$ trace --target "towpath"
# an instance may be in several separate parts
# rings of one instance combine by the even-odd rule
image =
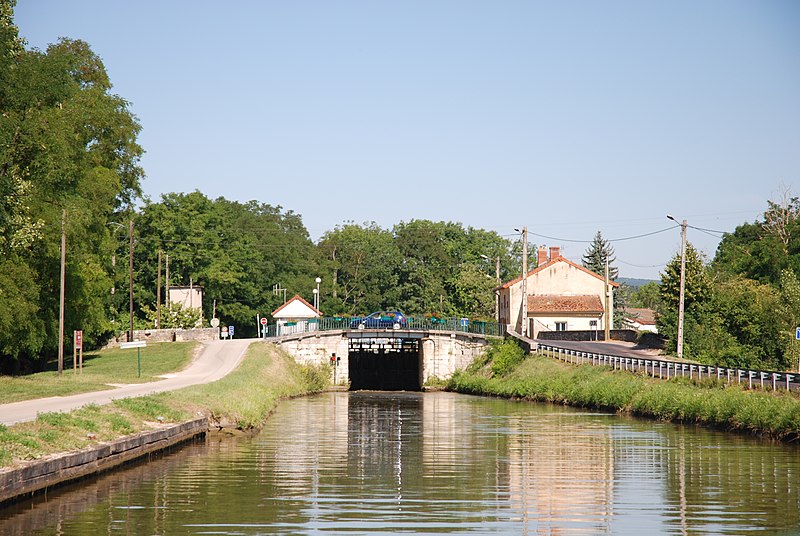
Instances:
[[[91,403],[106,404],[116,399],[143,396],[161,392],[174,390],[193,385],[213,382],[223,377],[233,370],[241,361],[249,345],[259,339],[235,339],[207,342],[203,344],[203,348],[197,358],[184,370],[166,375],[164,380],[140,384],[130,384],[107,390],[90,392],[67,396],[50,397],[0,405],[0,423],[8,425],[20,422],[35,420],[38,413],[70,411]]]

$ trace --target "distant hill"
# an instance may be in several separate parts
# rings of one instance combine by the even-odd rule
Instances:
[[[624,283],[635,290],[644,285],[650,282],[654,282],[658,283],[660,280],[646,279],[630,278],[622,277],[618,277],[617,280],[618,283]]]

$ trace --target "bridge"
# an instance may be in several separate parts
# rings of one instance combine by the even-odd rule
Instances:
[[[358,328],[349,318],[321,318],[314,322],[300,323],[295,325],[269,326],[264,336],[290,353],[299,363],[331,365],[334,384],[350,382],[350,389],[393,390],[420,390],[429,379],[448,379],[455,371],[463,369],[484,352],[491,339],[503,337],[504,326],[494,323],[474,322],[463,319],[412,319],[401,329]]]

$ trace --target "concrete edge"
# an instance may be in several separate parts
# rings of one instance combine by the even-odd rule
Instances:
[[[0,504],[31,495],[51,487],[63,484],[99,472],[107,470],[206,433],[209,428],[208,418],[204,417],[154,430],[145,431],[77,451],[58,454],[28,463],[20,467],[0,469]]]

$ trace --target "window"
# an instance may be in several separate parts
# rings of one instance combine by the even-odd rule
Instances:
[[[555,322],[555,331],[566,331],[567,329],[567,322]]]

